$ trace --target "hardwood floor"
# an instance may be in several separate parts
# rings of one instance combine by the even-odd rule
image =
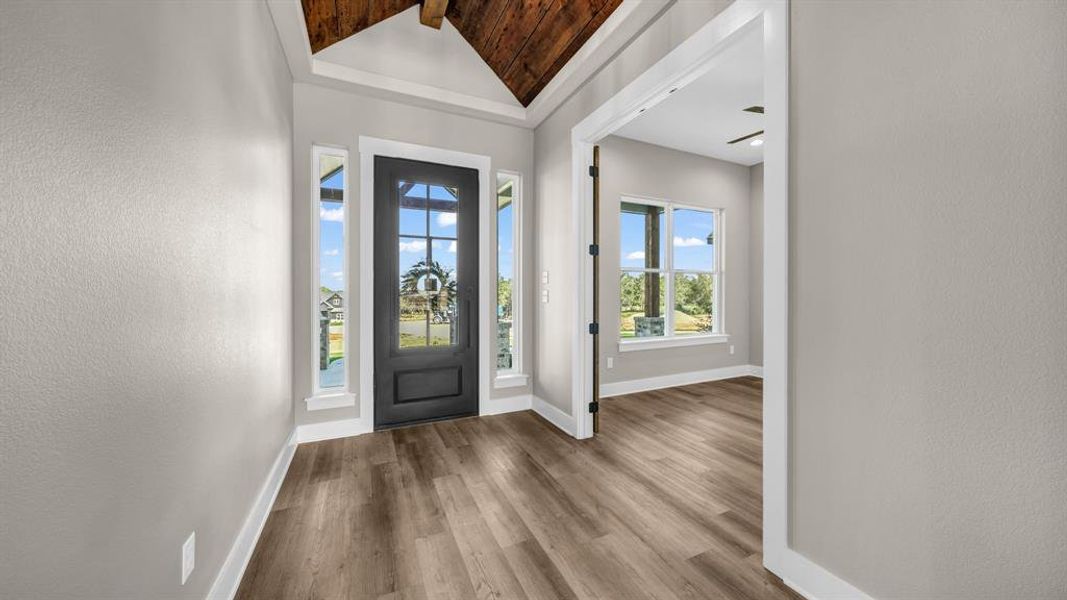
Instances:
[[[239,599],[439,599],[716,598],[801,599],[761,566],[761,379],[741,378],[604,399],[600,434],[594,440],[576,441],[530,411],[442,422],[299,446],[237,594]]]

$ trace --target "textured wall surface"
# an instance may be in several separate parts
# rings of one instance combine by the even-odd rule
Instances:
[[[530,130],[348,93],[310,84],[295,84],[294,89],[294,171],[293,214],[294,269],[293,305],[297,316],[294,322],[293,394],[297,423],[302,424],[358,417],[359,406],[334,409],[308,412],[304,400],[311,392],[314,333],[309,331],[310,321],[299,315],[310,315],[310,291],[314,282],[307,266],[311,264],[311,182],[309,168],[312,144],[321,144],[347,148],[349,152],[351,196],[358,203],[359,188],[359,136],[368,136],[489,156],[494,174],[499,169],[522,173],[524,177],[525,271],[525,371],[533,370],[531,329],[535,304],[534,265],[531,252],[534,235],[530,225],[534,211],[533,182],[533,134]],[[358,290],[361,283],[358,273],[360,243],[357,236],[351,239],[349,263],[353,278],[349,289]],[[357,341],[359,334],[359,302],[356,296],[350,304],[350,338]],[[528,386],[524,388],[492,389],[492,398],[530,393]],[[358,394],[358,367],[351,375],[353,390]],[[495,262],[496,244],[492,244],[493,255],[487,258]],[[352,354],[358,366],[357,346]],[[495,220],[491,226],[495,237]]]
[[[731,3],[727,0],[682,0],[673,4],[550,116],[536,128],[534,145],[536,172],[535,186],[537,238],[535,244],[538,272],[550,271],[550,302],[537,304],[534,393],[567,414],[571,414],[572,368],[572,343],[574,331],[574,285],[576,270],[573,253],[572,208],[571,131],[574,126]]]
[[[600,279],[601,367],[603,384],[746,364],[749,350],[749,167],[614,136],[601,141],[601,274]],[[620,199],[622,195],[634,195],[667,200],[677,203],[723,209],[726,228],[720,235],[718,247],[726,259],[721,281],[726,295],[722,313],[725,317],[724,331],[730,335],[728,343],[625,352],[619,352]],[[615,357],[613,369],[605,369],[607,356]],[[733,355],[728,352],[731,345],[736,349]]]
[[[763,261],[764,220],[763,183],[764,171],[763,164],[761,163],[749,168],[749,241],[749,355],[748,364],[762,366],[763,362]]]
[[[266,6],[261,2],[0,2],[0,427],[0,596],[7,598],[204,598],[292,425],[290,394],[291,312],[290,302],[291,82]],[[197,534],[196,568],[186,586],[180,586],[180,549],[189,532]]]
[[[791,72],[791,253],[793,413],[793,547],[877,598],[992,599],[1063,599],[1067,593],[1067,263],[1067,2],[824,2],[793,2]]]

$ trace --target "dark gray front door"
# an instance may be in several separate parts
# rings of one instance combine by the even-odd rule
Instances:
[[[375,221],[374,290],[375,428],[382,428],[478,413],[478,174],[477,170],[394,158],[375,157]]]

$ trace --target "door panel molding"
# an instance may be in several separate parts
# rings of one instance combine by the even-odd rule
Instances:
[[[358,215],[353,213],[353,218],[358,219],[358,238],[353,240],[359,247],[359,269],[352,281],[358,285],[359,314],[358,351],[358,385],[359,420],[363,431],[371,431],[374,425],[374,337],[364,332],[373,332],[375,320],[374,305],[374,160],[376,156],[413,160],[474,169],[478,171],[478,254],[479,258],[478,277],[478,320],[478,414],[488,414],[491,390],[491,330],[495,311],[491,233],[490,228],[495,209],[491,159],[487,156],[360,135],[358,175],[359,180]]]

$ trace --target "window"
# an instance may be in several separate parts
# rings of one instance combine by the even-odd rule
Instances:
[[[521,246],[520,216],[521,212],[521,177],[517,174],[497,173],[497,211],[496,215],[497,237],[496,334],[498,374],[521,374],[520,336],[521,285],[519,253]]]
[[[319,278],[314,287],[314,338],[316,375],[314,379],[315,392],[343,392],[347,383],[345,301],[349,297],[347,285],[346,234],[347,153],[340,149],[313,147],[313,172],[317,178],[313,187],[314,223],[314,243],[313,262]]]
[[[621,343],[665,339],[700,338],[722,333],[721,260],[721,210],[691,207],[631,198],[622,198],[620,214],[620,338]]]

